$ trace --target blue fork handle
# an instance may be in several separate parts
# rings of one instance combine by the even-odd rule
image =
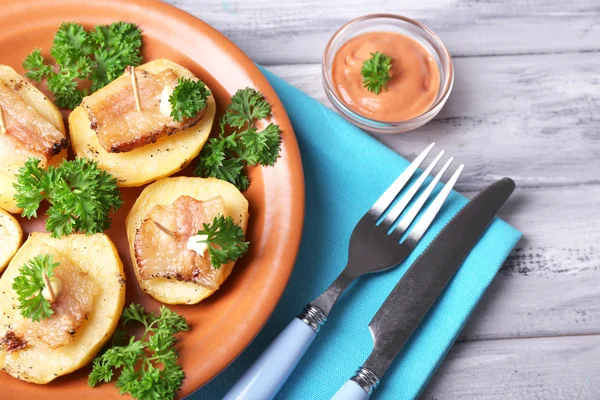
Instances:
[[[359,384],[352,380],[348,380],[334,395],[330,400],[366,400],[370,398],[370,396]]]
[[[277,337],[254,363],[236,383],[225,396],[223,400],[272,400],[292,372],[313,341],[316,336],[316,332],[302,320],[294,318],[291,322]]]

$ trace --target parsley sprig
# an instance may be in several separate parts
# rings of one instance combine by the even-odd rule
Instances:
[[[236,225],[232,218],[219,215],[214,218],[211,224],[203,224],[203,229],[199,230],[197,234],[206,236],[206,239],[198,241],[208,244],[208,250],[212,267],[218,269],[224,264],[234,261],[247,251],[250,242],[244,242],[244,231],[240,226]]]
[[[61,264],[57,262],[53,262],[53,258],[52,254],[41,254],[29,260],[19,269],[19,273],[15,278],[12,285],[12,289],[17,293],[21,315],[35,322],[51,317],[54,312],[49,301],[43,296],[42,292],[45,286],[43,275],[45,273],[48,278],[54,277],[54,269]]]
[[[171,117],[176,121],[180,122],[185,118],[189,118],[193,117],[206,106],[207,99],[211,92],[201,80],[195,81],[191,79],[179,78],[178,83],[173,92],[169,98],[169,102],[171,106]]]
[[[196,175],[203,177],[214,177],[230,182],[241,190],[247,190],[250,181],[244,172],[244,167],[257,165],[270,166],[274,165],[279,155],[281,147],[281,132],[278,125],[270,123],[263,129],[259,131],[256,125],[257,121],[270,117],[271,113],[271,107],[262,94],[254,89],[248,88],[238,90],[232,97],[231,101],[220,123],[220,136],[211,139],[201,152],[199,164],[196,169]],[[234,131],[230,134],[226,135],[227,125]]]
[[[47,211],[46,229],[56,238],[75,232],[81,232],[89,234],[99,233],[111,226],[110,213],[119,208],[122,204],[121,194],[117,187],[115,178],[105,171],[98,168],[97,163],[85,158],[80,158],[70,161],[65,160],[58,166],[50,166],[46,171],[39,166],[40,160],[31,158],[19,170],[16,175],[17,181],[14,185],[16,192],[14,197],[18,207],[23,208],[22,216],[28,218],[37,217],[37,211],[42,200],[47,200],[51,205]]]
[[[116,371],[120,370],[120,374],[116,381],[116,385],[121,395],[128,393],[135,399],[173,399],[183,380],[184,374],[182,369],[178,362],[178,355],[174,347],[176,340],[175,333],[190,330],[184,318],[165,306],[161,306],[158,313],[146,313],[142,305],[132,303],[122,314],[121,320],[124,325],[136,323],[142,324],[145,329],[140,339],[132,335],[126,344],[119,345],[114,339],[112,346],[94,360],[93,367],[88,379],[89,386],[94,387],[103,382],[111,382]],[[121,332],[118,337],[124,336]]]
[[[47,77],[48,89],[53,93],[58,106],[72,109],[79,105],[84,97],[108,84],[122,74],[128,65],[139,65],[142,60],[141,51],[142,40],[140,31],[134,23],[118,22],[104,26],[97,26],[91,31],[86,31],[79,23],[65,22],[60,25],[54,37],[50,53],[56,66],[46,64],[39,48],[34,50],[22,63],[28,77],[38,82]],[[91,89],[82,89],[80,84],[84,81],[90,81]]]
[[[365,61],[362,66],[361,73],[363,77],[363,85],[368,90],[378,95],[383,89],[387,90],[387,85],[391,77],[390,71],[391,67],[391,58],[385,54],[380,52],[371,53],[371,58]]]

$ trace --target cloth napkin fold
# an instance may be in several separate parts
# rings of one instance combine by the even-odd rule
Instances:
[[[269,321],[251,345],[220,375],[187,399],[220,399],[282,329],[302,310],[303,306],[322,292],[345,266],[349,237],[356,223],[380,195],[409,164],[409,162],[320,103],[267,71],[263,71],[281,100],[292,122],[300,148],[305,176],[306,208],[303,236],[295,267],[285,293]],[[438,216],[411,256],[399,266],[386,272],[365,276],[351,286],[339,301],[315,341],[277,397],[286,400],[310,400],[329,399],[366,359],[372,348],[372,340],[368,328],[368,323],[406,270],[447,222],[468,200],[454,191]],[[376,399],[414,399],[422,391],[450,348],[486,289],[522,234],[496,217],[382,380],[372,397]],[[424,139],[423,148],[428,144]]]

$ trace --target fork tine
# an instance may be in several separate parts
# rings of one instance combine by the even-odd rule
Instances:
[[[409,180],[436,143],[431,143],[400,175],[380,197],[374,204],[369,211],[371,213],[378,219],[392,203],[398,194],[404,187]]]
[[[410,232],[405,241],[413,246],[421,239],[440,210],[452,190],[464,167],[464,164],[461,164],[454,173],[428,208],[414,227]]]
[[[384,229],[389,229],[401,214],[421,187],[423,183],[437,164],[446,151],[442,150],[419,177],[417,180],[401,198],[395,206],[389,211],[380,225]]]
[[[423,192],[400,221],[392,233],[399,239],[409,227],[441,179],[455,158],[451,157],[445,164]]]

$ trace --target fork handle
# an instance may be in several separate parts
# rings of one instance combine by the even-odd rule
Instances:
[[[229,391],[222,400],[269,400],[273,399],[292,372],[315,338],[319,327],[324,322],[324,318],[314,330],[305,319],[300,319],[306,312],[298,318],[294,318],[291,322],[277,337]]]
[[[358,383],[352,380],[348,380],[334,395],[330,400],[367,400],[370,398],[370,394],[365,391]]]

